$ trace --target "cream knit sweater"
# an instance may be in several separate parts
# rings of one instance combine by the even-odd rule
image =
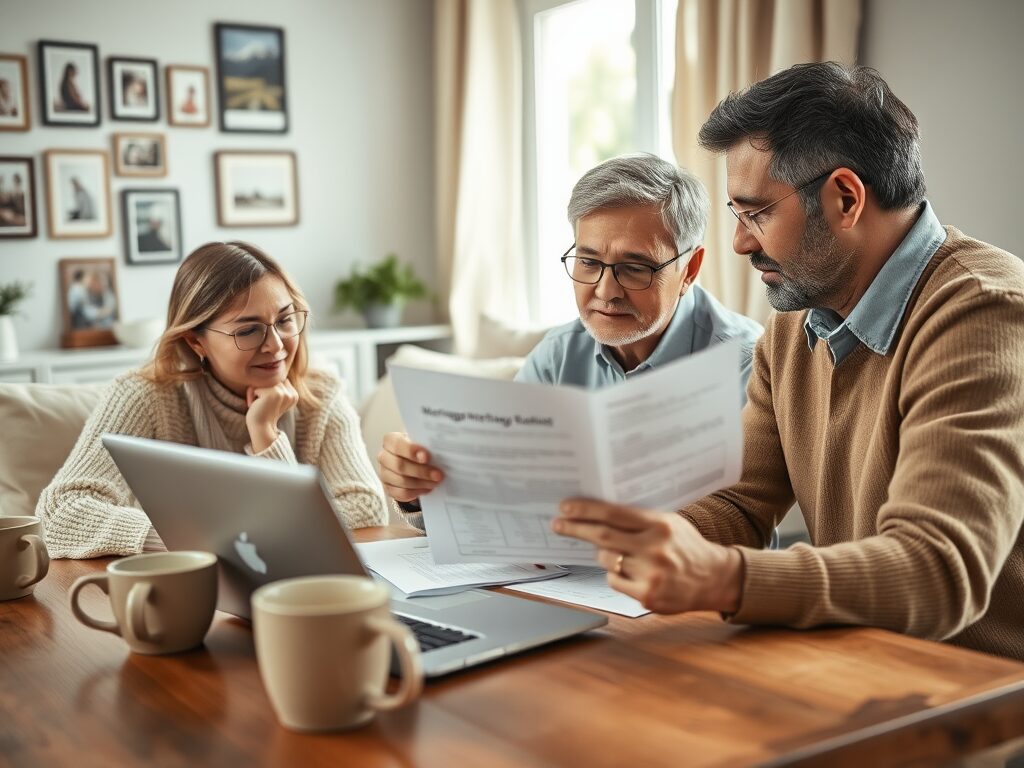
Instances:
[[[51,558],[84,558],[115,554],[120,555],[141,552],[151,526],[101,441],[102,433],[113,433],[199,445],[192,415],[181,385],[156,385],[135,371],[116,378],[87,422],[64,465],[41,495],[35,512],[44,522],[46,542]],[[381,485],[368,460],[359,429],[358,417],[343,395],[340,382],[327,374],[312,371],[306,381],[321,403],[315,407],[298,406],[295,421],[295,447],[282,430],[276,442],[257,455],[293,464],[301,463],[317,465],[331,491],[339,517],[351,528],[385,524],[387,513]],[[245,401],[207,375],[199,389],[204,405],[223,430],[234,451],[242,453],[249,447]]]

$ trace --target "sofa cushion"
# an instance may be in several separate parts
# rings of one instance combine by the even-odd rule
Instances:
[[[0,384],[0,507],[0,515],[33,515],[39,495],[63,464],[75,443],[87,418],[98,402],[104,389],[104,385],[80,385]]]
[[[387,360],[388,364],[403,365],[409,367],[476,377],[511,380],[523,364],[523,357],[507,357],[488,359],[473,359],[434,351],[410,345],[403,345]],[[375,390],[365,401],[360,410],[362,433],[372,465],[379,471],[377,457],[385,434],[394,431],[405,431],[390,378],[387,374],[379,381]]]
[[[477,343],[473,356],[478,359],[489,358],[511,358],[527,356],[549,331],[551,327],[518,327],[510,326],[484,313],[480,318]]]

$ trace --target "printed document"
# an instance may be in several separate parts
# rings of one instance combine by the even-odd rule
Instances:
[[[427,538],[416,537],[356,544],[355,547],[365,566],[392,584],[408,596],[421,596],[451,594],[473,588],[555,578],[566,574],[567,570],[556,565],[528,564],[435,564]]]
[[[568,575],[557,579],[538,583],[514,584],[507,589],[540,596],[559,601],[585,606],[634,618],[651,613],[641,603],[633,598],[613,590],[607,582],[607,573],[603,568],[576,566],[570,566]]]
[[[738,481],[742,459],[740,343],[728,342],[606,388],[595,390],[483,379],[394,366],[390,370],[403,421],[412,440],[427,447],[446,477],[439,487],[421,498],[424,520],[436,563],[501,562],[594,565],[594,546],[550,532],[550,524],[562,499],[579,496],[670,511]]]

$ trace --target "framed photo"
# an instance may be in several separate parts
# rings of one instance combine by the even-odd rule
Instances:
[[[162,264],[179,262],[182,257],[182,245],[179,195],[176,189],[124,189],[122,193],[123,219],[125,231],[126,259],[129,264]]]
[[[102,346],[117,344],[111,328],[119,318],[120,308],[117,291],[114,258],[77,259],[60,259],[58,267],[59,271],[63,322],[62,347]]]
[[[159,119],[158,72],[157,62],[152,59],[109,57],[108,62],[111,119],[154,122]]]
[[[288,151],[219,151],[214,155],[217,198],[218,223],[224,227],[288,226],[297,224],[299,216],[296,162],[295,153]]]
[[[119,176],[146,177],[161,177],[167,174],[165,137],[158,133],[125,133],[113,133],[113,146],[115,174]]]
[[[215,27],[215,43],[217,67],[217,82],[221,130],[229,132],[285,133],[288,129],[284,58],[284,33],[283,28],[219,23]]]
[[[28,95],[27,58],[19,55],[0,54],[0,131],[27,131],[30,127],[30,105]]]
[[[98,49],[96,45],[79,43],[41,40],[38,44],[40,95],[43,124],[53,126],[98,126],[100,121],[99,100]]]
[[[34,166],[33,157],[0,156],[0,238],[31,238],[37,236],[37,217]]]
[[[77,238],[101,238],[111,235],[111,224],[108,152],[96,150],[49,150],[44,153],[45,170],[47,189],[49,236],[54,239]]]
[[[183,127],[207,127],[210,123],[209,71],[206,67],[178,65],[166,66],[167,113],[169,125]]]

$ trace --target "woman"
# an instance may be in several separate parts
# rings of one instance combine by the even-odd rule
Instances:
[[[76,81],[77,72],[77,68],[73,62],[68,62],[65,67],[60,85],[60,95],[61,109],[64,111],[89,111],[89,105],[82,97],[78,89]]]
[[[90,417],[65,464],[39,498],[37,513],[44,521],[49,556],[81,558],[162,548],[161,542],[99,439],[104,432],[132,435],[254,455],[294,464],[302,462],[318,466],[334,496],[336,513],[350,528],[382,524],[388,519],[382,489],[366,455],[355,414],[335,377],[307,370],[308,354],[304,335],[308,310],[304,297],[274,260],[252,245],[234,242],[206,244],[192,252],[178,270],[171,293],[167,326],[148,365],[118,377]]]

